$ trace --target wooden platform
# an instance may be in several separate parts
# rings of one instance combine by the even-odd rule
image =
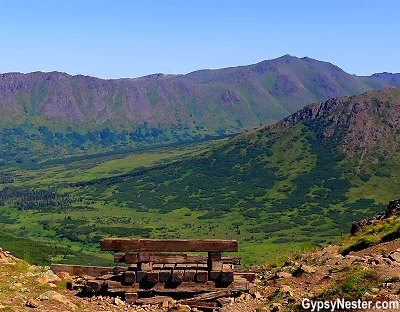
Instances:
[[[255,273],[234,272],[234,265],[241,264],[241,258],[226,256],[222,256],[222,252],[234,252],[238,251],[237,241],[227,240],[168,240],[121,238],[103,238],[101,242],[101,251],[115,251],[114,258],[115,263],[125,263],[131,265],[127,267],[117,266],[112,268],[104,267],[52,264],[51,268],[55,273],[68,272],[72,277],[77,275],[85,277],[86,281],[85,285],[71,285],[72,288],[79,288],[88,293],[124,293],[126,301],[133,303],[144,294],[147,298],[149,293],[154,295],[161,294],[163,298],[168,294],[194,294],[197,298],[192,298],[190,302],[197,302],[198,306],[213,307],[214,303],[199,304],[198,301],[206,301],[225,296],[230,296],[232,292],[236,293],[248,291],[255,278]],[[184,252],[205,252],[206,255],[186,253]],[[170,252],[181,252],[174,254]]]

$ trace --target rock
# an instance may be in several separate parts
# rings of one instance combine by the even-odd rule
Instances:
[[[232,306],[234,302],[234,298],[230,297],[223,297],[216,299],[216,300],[222,308],[223,307]]]
[[[298,269],[294,271],[293,275],[295,276],[299,276],[305,274],[312,274],[316,272],[316,268],[312,266],[304,265],[306,264],[301,264],[299,268]]]
[[[388,255],[388,257],[389,259],[393,261],[399,262],[400,264],[400,252],[396,251],[392,252]]]
[[[26,303],[25,301],[25,306],[31,308],[38,308],[39,306],[38,302],[33,299],[29,299]]]
[[[294,295],[291,287],[287,285],[282,285],[279,287],[279,291],[283,293],[285,295],[287,295],[291,297]]]
[[[387,207],[385,212],[380,212],[369,218],[361,220],[353,224],[351,228],[350,233],[353,235],[360,230],[366,226],[374,223],[377,221],[381,220],[386,219],[396,214],[400,214],[400,199],[396,200],[390,201],[388,206]]]
[[[277,279],[278,278],[288,278],[292,277],[292,274],[291,274],[287,272],[278,272],[274,274],[273,277],[273,278]]]
[[[296,302],[300,302],[295,298],[291,297],[287,299],[288,304],[295,304]]]
[[[114,304],[118,306],[125,306],[125,302],[120,299],[121,298],[116,297],[114,300]]]
[[[56,274],[60,279],[71,279],[71,277],[69,273],[67,272],[60,272]]]
[[[257,291],[255,292],[254,293],[254,298],[259,299],[261,298],[261,294]]]
[[[76,308],[77,307],[64,296],[56,292],[57,291],[50,290],[40,295],[37,299],[42,300],[54,300],[62,303],[68,306],[71,310],[75,310]]]
[[[250,294],[246,293],[244,294],[243,294],[236,298],[235,299],[234,301],[237,303],[248,301],[253,299],[253,298]]]
[[[311,274],[316,272],[316,268],[314,267],[303,264],[300,267],[300,271],[301,269],[303,273],[307,274]]]
[[[49,270],[48,271],[40,273],[37,276],[37,281],[41,284],[45,284],[49,282],[54,282],[62,280],[53,272],[54,271]]]
[[[191,310],[190,306],[186,305],[184,305],[178,304],[173,307],[171,311],[178,312],[190,312]]]
[[[296,256],[296,260],[303,261],[307,258],[307,255],[305,254],[299,254]]]
[[[279,312],[284,311],[284,307],[280,304],[278,303],[274,303],[272,304],[272,308],[271,312]]]

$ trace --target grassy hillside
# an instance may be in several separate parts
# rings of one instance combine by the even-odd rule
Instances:
[[[16,234],[33,236],[37,239],[46,239],[93,253],[99,250],[98,241],[101,236],[126,236],[160,238],[226,238],[239,240],[240,254],[247,265],[272,259],[280,253],[313,245],[328,244],[347,234],[353,222],[383,210],[387,202],[399,192],[398,149],[399,133],[394,123],[400,116],[400,89],[394,88],[313,104],[275,124],[234,138],[208,149],[193,146],[190,154],[173,148],[155,152],[147,151],[140,155],[122,155],[87,158],[83,163],[79,158],[44,163],[38,168],[15,167],[2,172],[5,188],[0,194],[3,199],[2,215],[10,221],[5,227]],[[39,184],[48,192],[38,192]],[[73,261],[65,257],[64,261]]]

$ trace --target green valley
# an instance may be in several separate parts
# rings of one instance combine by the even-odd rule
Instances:
[[[56,158],[30,166],[3,166],[1,171],[2,183],[0,215],[6,231],[16,236],[66,247],[71,251],[53,251],[53,261],[73,263],[110,264],[111,255],[99,252],[99,238],[109,236],[123,236],[157,238],[218,238],[237,239],[244,265],[274,261],[281,254],[304,248],[332,243],[350,231],[351,223],[385,209],[386,204],[398,191],[398,130],[392,126],[399,117],[400,89],[392,88],[381,91],[372,91],[361,95],[334,99],[310,105],[277,123],[222,141],[206,141],[198,143],[166,145],[134,152],[93,154],[85,157]]]

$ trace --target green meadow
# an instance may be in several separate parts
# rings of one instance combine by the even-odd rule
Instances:
[[[113,265],[112,255],[100,251],[99,241],[103,237],[182,238],[209,238],[234,239],[239,241],[239,253],[245,266],[267,262],[272,263],[282,255],[309,248],[334,243],[343,236],[347,236],[352,222],[383,210],[397,189],[398,172],[387,168],[394,167],[389,163],[371,164],[369,174],[354,172],[354,163],[336,151],[331,141],[322,142],[316,138],[317,129],[311,125],[300,123],[291,129],[278,134],[255,131],[237,138],[180,144],[173,144],[118,153],[102,153],[51,159],[29,166],[1,167],[0,221],[3,225],[4,237],[0,236],[0,245],[35,263],[55,262],[100,265]],[[48,254],[36,252],[48,248]],[[6,237],[12,236],[12,245]]]

